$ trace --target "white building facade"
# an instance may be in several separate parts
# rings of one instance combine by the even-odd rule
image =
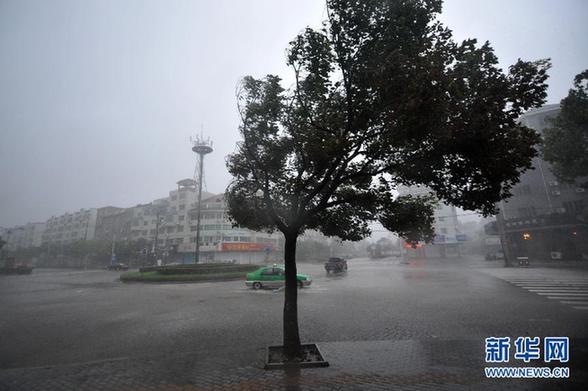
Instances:
[[[195,258],[197,227],[197,189],[195,181],[191,179],[185,179],[178,182],[178,188],[170,191],[168,197],[156,200],[149,204],[139,205],[132,208],[130,240],[146,239],[149,244],[149,251],[159,250],[169,262],[193,263]],[[257,232],[238,227],[233,227],[228,218],[226,204],[223,194],[215,195],[203,191],[202,200],[200,230],[200,262],[222,262],[255,263],[277,261],[279,257],[277,253],[279,235]]]
[[[68,213],[58,216],[54,216],[47,220],[44,232],[41,237],[42,243],[57,244],[65,244],[82,240],[90,240],[94,239],[98,211],[95,207],[88,209],[82,209],[76,212]]]
[[[4,241],[6,241],[6,249],[14,251],[14,250],[31,248],[40,246],[42,242],[42,238],[45,228],[45,223],[26,223],[28,224],[12,227],[13,228],[4,229],[1,235]]]
[[[434,216],[435,220],[434,225],[435,236],[433,242],[429,244],[423,243],[418,243],[417,248],[413,248],[409,245],[405,243],[403,247],[404,254],[409,257],[436,258],[455,258],[461,256],[460,243],[465,239],[460,233],[458,227],[457,211],[455,207],[439,202],[434,212]],[[404,195],[423,196],[431,193],[430,189],[420,186],[403,187],[398,188],[399,195]]]

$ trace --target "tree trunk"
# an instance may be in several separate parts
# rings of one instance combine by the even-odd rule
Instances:
[[[284,235],[285,239],[285,295],[283,319],[283,342],[285,354],[288,360],[292,360],[301,355],[301,346],[299,334],[297,311],[297,301],[298,287],[296,263],[296,245],[298,234],[291,234],[289,233]]]

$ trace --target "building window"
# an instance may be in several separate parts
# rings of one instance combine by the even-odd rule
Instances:
[[[191,232],[193,232],[197,231],[197,226],[191,226],[190,228]]]
[[[536,216],[536,211],[535,207],[522,207],[524,208],[519,208],[518,211],[519,217],[532,217]]]
[[[183,221],[185,220],[185,216],[183,215],[179,215],[178,218],[179,221]]]
[[[528,184],[524,185],[521,185],[516,188],[514,192],[514,194],[519,196],[524,195],[528,195],[532,193],[531,188],[532,187]]]
[[[179,204],[179,210],[185,210],[185,204],[181,204],[180,206]]]

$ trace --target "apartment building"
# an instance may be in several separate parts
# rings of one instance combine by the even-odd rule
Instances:
[[[146,250],[164,258],[166,262],[193,262],[196,245],[197,221],[198,214],[197,185],[193,179],[184,179],[177,182],[177,187],[169,192],[167,197],[161,198],[146,204],[141,204],[128,208],[110,206],[99,208],[85,209],[75,212],[52,217],[42,226],[46,229],[41,232],[41,225],[26,224],[34,229],[22,227],[6,230],[9,244],[7,248],[19,248],[29,241],[37,243],[64,244],[80,240],[125,241],[145,240],[148,244]],[[257,232],[240,227],[234,227],[228,219],[226,202],[223,194],[216,195],[202,191],[200,246],[200,262],[211,262],[232,261],[244,263],[257,263],[267,261],[277,261],[279,257],[277,253],[279,235]]]
[[[132,208],[122,208],[109,206],[107,207],[99,208],[97,217],[95,235],[95,240],[104,240],[108,241],[115,240],[121,240],[126,241],[131,239]]]
[[[282,257],[278,252],[278,241],[280,234],[254,231],[238,226],[233,226],[227,215],[227,207],[224,194],[220,194],[203,199],[201,211],[200,256],[203,261],[234,261],[240,263],[278,262]],[[190,254],[195,250],[196,228],[195,224],[190,226],[190,241],[178,249]]]
[[[507,250],[511,257],[526,256],[536,259],[567,259],[571,260],[588,258],[588,222],[585,217],[588,206],[588,192],[577,183],[563,183],[555,177],[550,164],[538,156],[532,162],[533,168],[522,175],[519,182],[512,190],[513,196],[499,205],[500,213],[498,220],[505,234]],[[559,104],[553,104],[529,111],[519,118],[521,123],[542,133],[549,124],[549,119],[557,116],[560,110]]]
[[[41,239],[43,243],[56,244],[64,244],[82,240],[90,240],[94,239],[97,219],[98,215],[98,209],[94,208],[82,209],[76,212],[63,214],[59,216],[54,216],[47,220],[45,224],[45,229]]]
[[[28,224],[2,229],[0,235],[5,242],[6,240],[5,248],[8,250],[14,250],[38,247],[42,244],[42,238],[45,228],[45,223],[26,223]]]
[[[130,208],[130,240],[145,239],[159,246],[175,246],[190,242],[191,225],[196,225],[196,218],[195,213],[197,205],[197,194],[195,181],[191,179],[185,179],[177,182],[178,188],[169,192],[168,197],[155,200],[148,204],[143,204]],[[211,193],[203,192],[202,197],[210,197]]]

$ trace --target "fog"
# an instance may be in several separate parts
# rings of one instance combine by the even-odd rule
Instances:
[[[214,193],[223,192],[230,178],[224,164],[224,157],[232,151],[238,138],[235,88],[241,76],[274,73],[283,76],[287,87],[291,77],[285,63],[284,51],[289,41],[306,25],[317,26],[326,13],[322,1],[225,1],[207,2],[185,1],[51,1],[0,1],[0,206],[0,226],[6,227],[31,221],[45,221],[48,217],[77,209],[110,205],[126,207],[165,196],[178,179],[193,176],[195,157],[190,150],[189,137],[202,131],[214,141],[214,151],[206,160],[206,190]],[[456,39],[471,37],[491,41],[504,69],[519,57],[526,59],[553,58],[548,102],[555,103],[565,96],[575,74],[586,68],[588,57],[585,41],[588,31],[583,16],[588,15],[588,3],[577,1],[547,1],[447,1],[441,20],[453,29]]]

